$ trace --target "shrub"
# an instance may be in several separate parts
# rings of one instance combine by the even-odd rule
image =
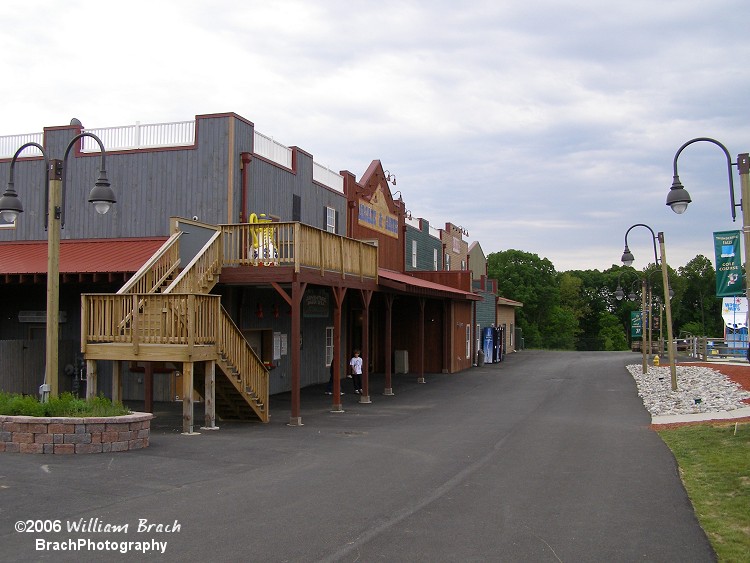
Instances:
[[[76,397],[70,393],[64,393],[58,397],[50,398],[47,403],[40,403],[36,397],[0,392],[0,415],[16,415],[42,417],[106,417],[126,415],[132,412],[119,402],[113,403],[104,396],[82,399]]]

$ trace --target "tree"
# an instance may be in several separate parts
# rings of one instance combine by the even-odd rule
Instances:
[[[541,335],[545,333],[544,327],[548,324],[551,310],[559,304],[559,291],[554,267],[548,259],[543,259],[532,253],[512,249],[488,255],[488,275],[498,281],[498,290],[500,295],[523,303],[523,307],[517,310],[517,323],[523,331],[526,346],[532,348],[544,346]]]
[[[691,334],[706,336],[718,336],[723,335],[723,321],[721,315],[721,299],[715,296],[716,273],[709,259],[702,255],[698,255],[678,270],[679,276],[684,283],[684,289],[681,300],[681,307],[678,312],[677,318],[680,333],[688,330],[683,325],[691,324]],[[699,328],[697,332],[692,331]]]

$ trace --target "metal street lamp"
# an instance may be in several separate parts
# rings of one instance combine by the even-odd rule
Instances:
[[[671,290],[668,278],[668,273],[663,232],[656,234],[652,228],[645,224],[639,223],[629,227],[625,234],[625,248],[622,256],[622,260],[625,265],[631,265],[634,261],[634,257],[628,246],[628,235],[631,230],[636,227],[643,227],[647,229],[651,232],[654,251],[655,264],[661,266],[664,295],[669,295]],[[666,317],[668,338],[668,355],[670,367],[671,379],[671,386],[673,391],[677,391],[677,383],[675,359],[672,343],[672,320],[670,300],[665,298]],[[642,284],[642,312],[646,309],[645,304],[646,283],[645,275]],[[643,373],[647,373],[647,363],[644,350],[643,365]],[[658,239],[659,245],[659,251],[661,258],[657,253],[656,243]]]
[[[14,167],[19,156],[27,147],[35,147],[41,151],[46,167],[46,198],[48,207],[45,221],[48,237],[47,299],[45,376],[44,385],[39,389],[44,400],[48,396],[57,396],[59,389],[58,381],[59,279],[60,229],[64,227],[65,219],[66,166],[69,153],[77,141],[84,137],[91,137],[98,143],[101,153],[101,161],[99,177],[89,194],[88,200],[99,214],[105,214],[116,201],[114,193],[107,178],[103,143],[97,136],[91,133],[83,132],[72,139],[66,149],[63,160],[49,159],[43,147],[37,143],[32,142],[22,145],[16,152],[11,160],[8,186],[0,200],[0,213],[7,222],[14,222],[23,211],[23,206],[14,188]]]
[[[677,161],[680,154],[687,146],[700,141],[710,142],[721,148],[727,158],[727,163],[730,197],[730,208],[733,222],[736,220],[736,206],[742,208],[744,255],[745,263],[746,297],[750,303],[750,205],[743,205],[744,202],[750,202],[750,155],[746,153],[739,154],[736,163],[732,163],[729,151],[723,144],[713,138],[699,137],[685,143],[677,150],[673,162],[673,183],[668,194],[666,204],[670,206],[675,213],[681,214],[685,212],[691,200],[689,195],[680,182],[677,169]],[[732,170],[732,166],[738,166],[741,185],[741,200],[740,204],[735,203],[734,187]],[[750,311],[746,320],[746,326],[750,327]]]

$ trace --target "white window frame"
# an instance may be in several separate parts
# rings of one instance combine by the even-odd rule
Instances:
[[[417,241],[413,239],[412,243],[411,264],[413,268],[417,268]]]
[[[333,360],[334,344],[334,327],[325,327],[325,365],[330,366]]]
[[[433,252],[433,267],[434,271],[438,271],[438,249],[434,247]]]
[[[327,232],[336,233],[336,211],[334,208],[326,206],[326,228]]]
[[[451,267],[450,260],[450,255],[446,253],[445,255],[444,266],[444,270],[446,271],[450,271],[450,265]]]
[[[467,322],[466,327],[466,359],[470,359],[471,355],[471,324]]]

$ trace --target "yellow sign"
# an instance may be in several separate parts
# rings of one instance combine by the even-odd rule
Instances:
[[[250,233],[252,238],[252,242],[249,250],[253,262],[257,265],[271,266],[278,265],[278,252],[274,243],[274,231],[273,227],[258,226],[250,228]],[[255,225],[262,225],[271,223],[270,219],[266,218],[265,214],[261,214],[260,217],[253,212],[248,219],[249,223]]]
[[[384,197],[382,187],[379,185],[369,202],[360,199],[358,221],[362,225],[394,238],[398,238],[398,217],[390,212]]]

